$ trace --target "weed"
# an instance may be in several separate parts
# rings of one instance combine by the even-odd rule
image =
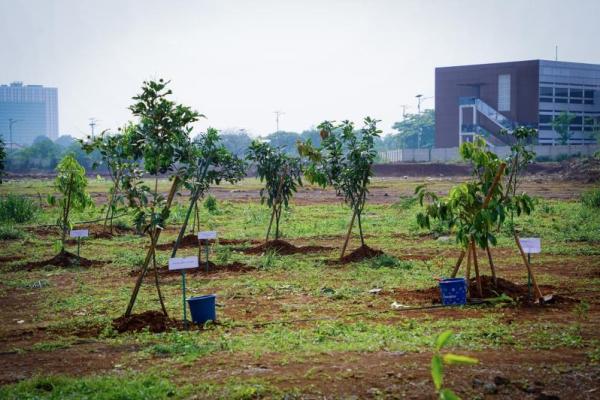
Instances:
[[[225,264],[229,263],[230,260],[232,255],[232,251],[230,247],[226,246],[217,246],[216,249],[216,259],[217,263],[221,264]]]
[[[22,231],[12,226],[8,225],[4,226],[5,225],[1,226],[0,227],[0,240],[15,240],[22,239],[25,237],[25,233]]]
[[[39,207],[35,203],[35,202],[27,197],[22,195],[8,194],[7,196],[0,198],[0,222],[5,223],[23,223],[31,221],[36,216],[39,211]]]
[[[600,208],[600,188],[593,188],[585,191],[581,194],[581,203],[586,206],[592,208]]]
[[[413,261],[406,261],[400,260],[395,257],[385,254],[373,258],[370,261],[370,266],[374,268],[383,268],[381,267],[390,268],[397,268],[405,270],[409,270],[413,268]]]
[[[204,205],[205,210],[206,208],[210,214],[217,214],[219,210],[218,209],[218,205],[217,200],[214,196],[209,194],[206,198],[203,205]]]

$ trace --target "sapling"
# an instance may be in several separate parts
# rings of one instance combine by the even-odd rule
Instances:
[[[193,225],[199,226],[198,202],[213,184],[219,185],[222,181],[234,183],[244,178],[246,173],[246,166],[243,160],[234,155],[221,144],[218,131],[210,127],[205,134],[201,135],[192,142],[188,150],[188,168],[182,178],[183,185],[191,191],[190,200],[183,223],[173,249],[171,257],[175,257],[177,250],[186,230],[191,214],[195,210],[194,216],[195,220]]]
[[[162,80],[143,82],[142,93],[134,98],[135,102],[129,109],[139,119],[132,134],[134,159],[143,159],[144,170],[153,177],[153,188],[143,185],[133,188],[128,195],[136,210],[134,218],[137,229],[149,236],[150,244],[126,311],[125,316],[130,315],[149,264],[153,260],[155,281],[163,313],[167,314],[160,291],[155,255],[155,248],[161,231],[165,228],[173,199],[182,181],[182,176],[186,176],[190,164],[191,144],[189,137],[192,124],[202,116],[190,108],[176,103],[168,98],[173,93],[167,87],[170,82]],[[168,174],[171,181],[171,188],[166,199],[158,190],[158,174]]]
[[[67,154],[61,159],[56,168],[57,175],[54,182],[54,188],[63,195],[59,198],[52,195],[47,196],[49,205],[58,205],[61,209],[57,224],[61,231],[61,254],[65,249],[65,243],[68,231],[72,228],[71,215],[72,211],[81,211],[93,204],[89,195],[86,191],[87,181],[85,169],[78,163],[73,154]]]
[[[278,240],[280,236],[280,221],[283,207],[288,207],[290,199],[297,190],[297,187],[302,185],[302,170],[299,158],[290,156],[284,153],[281,148],[274,147],[267,143],[256,140],[251,143],[247,153],[247,159],[255,163],[259,179],[266,185],[260,190],[261,204],[267,203],[267,206],[272,209],[270,221],[267,231],[266,238],[268,242],[273,222],[275,222],[275,240]]]
[[[133,140],[135,132],[135,127],[131,122],[118,131],[115,135],[105,131],[95,137],[88,137],[87,142],[81,141],[83,150],[89,154],[95,151],[99,152],[103,163],[107,169],[112,182],[112,186],[109,191],[109,196],[104,219],[104,228],[111,233],[113,232],[113,219],[119,204],[124,204],[126,197],[126,193],[131,193],[136,186],[139,185],[142,174],[140,167],[139,162],[135,157],[134,145]],[[98,167],[95,162],[93,168]]]
[[[358,220],[359,233],[362,247],[365,247],[364,235],[362,224],[362,216],[368,193],[368,186],[373,175],[372,167],[377,155],[375,148],[375,140],[381,132],[377,127],[378,121],[367,116],[364,120],[364,125],[360,132],[355,131],[354,124],[347,120],[338,125],[331,121],[325,121],[319,125],[322,140],[320,148],[315,148],[310,141],[298,145],[299,153],[309,159],[310,163],[306,170],[307,179],[324,187],[328,185],[333,186],[338,196],[343,196],[345,203],[352,209],[353,213],[342,251],[341,256],[343,258],[355,220]]]

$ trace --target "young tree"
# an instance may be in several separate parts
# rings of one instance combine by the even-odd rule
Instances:
[[[0,185],[3,181],[3,178],[5,169],[6,153],[5,146],[4,142],[0,136]]]
[[[344,201],[354,211],[342,250],[341,257],[343,257],[347,246],[355,219],[358,221],[361,246],[365,246],[362,224],[362,215],[368,193],[368,186],[373,175],[372,166],[377,155],[375,148],[375,140],[381,132],[377,127],[378,121],[367,116],[364,120],[364,125],[360,132],[356,132],[353,123],[349,121],[344,121],[338,125],[331,121],[325,121],[318,126],[321,131],[322,142],[320,148],[315,148],[310,141],[298,144],[299,152],[302,156],[307,156],[311,162],[306,171],[306,175],[309,180],[322,186],[332,185],[338,195],[344,197]]]
[[[72,211],[81,211],[92,204],[91,197],[86,193],[87,181],[85,173],[85,169],[78,163],[72,154],[67,154],[59,163],[56,168],[57,175],[55,179],[54,188],[63,195],[58,199],[54,196],[48,196],[48,201],[50,205],[59,205],[61,208],[61,213],[57,221],[57,225],[61,228],[61,252],[64,252],[65,244],[67,233],[72,227],[70,216]]]
[[[247,159],[254,162],[257,168],[257,173],[261,181],[265,183],[265,187],[260,190],[261,204],[267,203],[268,207],[272,209],[271,217],[265,240],[268,241],[273,222],[275,221],[275,240],[278,240],[280,235],[280,220],[283,207],[288,207],[290,199],[297,190],[297,186],[302,184],[302,170],[299,158],[293,157],[284,153],[281,148],[274,147],[267,143],[254,140],[251,144],[248,150]]]
[[[136,127],[130,122],[121,129],[115,135],[105,131],[92,139],[89,135],[87,142],[80,141],[82,147],[85,152],[89,154],[95,151],[99,152],[103,163],[107,169],[112,182],[112,186],[109,191],[109,196],[104,219],[104,228],[113,233],[113,219],[119,204],[124,204],[127,193],[131,193],[136,186],[138,185],[142,175],[139,162],[134,155],[133,141]],[[96,168],[99,163],[94,163],[93,167]]]
[[[150,262],[152,259],[155,273],[155,281],[163,313],[167,314],[160,291],[156,266],[155,249],[159,236],[167,221],[174,196],[182,182],[182,177],[186,175],[191,153],[191,143],[189,138],[192,123],[196,122],[202,116],[188,107],[177,103],[168,98],[173,92],[167,87],[170,82],[161,80],[144,82],[141,94],[133,98],[136,102],[129,108],[139,120],[133,133],[134,159],[142,158],[145,171],[153,177],[154,185],[153,189],[143,185],[137,187],[128,194],[136,210],[134,220],[139,230],[150,236],[150,245],[126,311],[125,316],[130,316],[142,282]],[[172,182],[170,191],[166,200],[158,189],[158,174],[168,174]]]
[[[185,218],[173,249],[171,257],[175,257],[177,251],[180,243],[183,237],[193,210],[195,210],[195,221],[199,224],[198,202],[213,184],[219,185],[221,181],[234,183],[244,178],[246,173],[246,166],[243,160],[234,155],[221,144],[219,134],[217,130],[213,128],[209,128],[205,134],[196,138],[192,144],[187,175],[184,180],[184,186],[189,189],[191,194],[189,203]]]
[[[552,121],[552,127],[555,132],[559,135],[560,144],[565,145],[569,143],[571,138],[573,134],[570,130],[570,124],[575,117],[576,116],[567,111],[562,111],[559,115],[554,117]]]

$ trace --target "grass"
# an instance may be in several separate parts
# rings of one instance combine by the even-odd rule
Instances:
[[[221,265],[239,261],[256,269],[243,273],[188,276],[188,296],[217,293],[219,324],[208,327],[205,331],[117,334],[110,323],[125,310],[135,278],[128,274],[142,263],[149,240],[129,233],[112,239],[88,239],[82,245],[82,256],[107,263],[98,268],[22,270],[23,263],[53,257],[52,243],[57,237],[38,235],[28,227],[32,224],[54,223],[58,211],[44,206],[31,221],[0,228],[17,233],[2,240],[2,254],[0,296],[31,299],[31,310],[11,310],[30,327],[45,326],[44,336],[20,347],[23,354],[50,353],[59,357],[67,351],[77,351],[76,337],[91,330],[97,343],[130,347],[118,362],[126,369],[85,377],[38,376],[0,389],[0,398],[185,398],[190,397],[247,399],[301,393],[307,388],[281,389],[274,380],[226,374],[241,367],[236,363],[270,360],[312,360],[324,354],[339,358],[398,351],[416,354],[429,351],[434,335],[449,328],[455,332],[454,348],[470,351],[557,351],[568,348],[584,352],[592,363],[598,361],[598,338],[591,329],[596,306],[572,306],[561,321],[538,319],[508,323],[514,317],[512,308],[469,307],[448,316],[443,310],[416,313],[392,311],[390,305],[395,299],[395,291],[409,291],[436,286],[435,277],[449,276],[459,251],[453,239],[440,240],[417,227],[415,216],[420,206],[408,196],[390,204],[368,204],[363,218],[367,245],[385,251],[384,256],[346,265],[334,264],[351,216],[347,208],[339,204],[292,205],[282,216],[283,238],[299,245],[324,245],[333,249],[309,254],[283,255],[272,252],[250,256],[239,250],[244,245],[215,245],[210,258]],[[600,214],[583,202],[539,199],[534,214],[515,219],[524,236],[541,236],[543,253],[531,258],[540,283],[586,290],[600,285],[597,272],[600,268]],[[257,202],[243,203],[217,199],[217,211],[200,206],[201,229],[217,230],[221,239],[264,239],[270,215],[268,209]],[[499,245],[493,251],[500,275],[524,284],[527,276],[509,231],[499,232]],[[169,315],[181,319],[181,289],[179,276],[161,276],[161,286]],[[142,287],[134,312],[160,308],[150,279]],[[13,192],[33,197],[49,190],[45,181],[10,182]],[[181,198],[159,243],[169,243],[174,239],[186,205]],[[101,217],[100,206],[72,216],[77,222]],[[375,181],[375,187],[401,187],[402,181]],[[169,250],[157,252],[159,265],[167,265]],[[106,190],[107,183],[92,181],[92,191]],[[196,248],[181,248],[179,256],[197,255]],[[243,190],[258,187],[254,180],[243,182]],[[489,274],[485,255],[480,260],[483,273]],[[348,250],[360,246],[355,233]],[[130,215],[118,223],[130,227]],[[438,235],[447,235],[446,227],[438,227]],[[452,182],[434,183],[442,190]],[[218,379],[213,379],[217,370],[227,371]],[[382,289],[381,294],[368,293],[373,287]],[[22,254],[27,251],[25,258],[11,259]],[[224,186],[237,191],[240,186]],[[318,370],[308,375],[320,377]],[[6,333],[15,328],[8,324]],[[216,364],[204,365],[205,360]]]

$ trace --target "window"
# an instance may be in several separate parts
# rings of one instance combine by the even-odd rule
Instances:
[[[555,88],[555,96],[558,97],[568,97],[568,89],[566,88]]]
[[[542,86],[541,88],[540,86],[540,96],[547,96],[552,97],[553,95],[553,88],[551,87],[546,87]]]
[[[540,114],[539,119],[540,124],[546,124],[551,123],[553,118],[552,117],[551,115],[541,115]]]
[[[588,99],[593,99],[594,97],[594,91],[592,90],[585,90],[584,95],[585,98]]]
[[[579,98],[583,97],[583,90],[579,89],[570,89],[570,95],[572,99],[574,97]]]
[[[553,99],[550,97],[541,97],[540,100],[540,102],[551,103],[553,102]]]
[[[568,99],[566,98],[557,98],[559,97],[555,98],[555,102],[558,103],[567,103],[568,101]]]
[[[572,98],[571,98],[569,102],[572,104],[582,104],[582,99]]]
[[[498,75],[498,111],[510,111],[511,105],[510,99],[511,95],[511,80],[509,74]]]

